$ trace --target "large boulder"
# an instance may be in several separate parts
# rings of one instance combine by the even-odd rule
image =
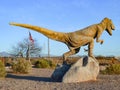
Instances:
[[[99,64],[97,60],[90,57],[85,57],[78,60],[78,61],[71,66],[66,64],[61,65],[57,66],[55,70],[52,75],[52,79],[55,81],[60,81],[66,83],[77,82],[81,82],[93,80],[96,80],[97,76],[99,73]]]
[[[72,65],[70,69],[69,69],[63,77],[62,82],[66,83],[77,82],[81,82],[85,81],[96,80],[97,76],[99,73],[99,64],[97,60],[90,57],[86,57],[79,59],[76,63]]]

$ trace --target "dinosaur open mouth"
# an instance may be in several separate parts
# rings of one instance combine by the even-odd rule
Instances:
[[[110,35],[111,36],[112,36],[112,32],[108,34]]]
[[[109,35],[112,36],[112,29],[108,31]]]
[[[108,30],[109,35],[112,36],[112,30],[115,30],[115,27],[113,26],[111,26],[111,30]]]
[[[115,29],[114,25],[111,25],[111,29],[114,30],[115,30]]]
[[[112,34],[112,29],[113,31],[112,27],[108,29],[106,29],[106,30],[111,37]]]

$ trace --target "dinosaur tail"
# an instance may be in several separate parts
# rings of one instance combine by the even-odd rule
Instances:
[[[10,23],[10,25],[18,26],[26,28],[31,29],[40,33],[41,33],[51,39],[58,41],[65,42],[65,33],[57,32],[50,30],[49,30],[45,28],[40,27],[27,24],[14,23]]]

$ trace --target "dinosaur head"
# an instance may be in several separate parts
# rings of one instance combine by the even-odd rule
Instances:
[[[115,27],[111,19],[107,18],[103,18],[105,19],[101,22],[103,22],[105,26],[105,30],[107,31],[109,35],[112,35],[112,30],[116,29],[115,28]]]

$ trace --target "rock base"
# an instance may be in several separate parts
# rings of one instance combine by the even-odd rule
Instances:
[[[52,79],[55,81],[60,81],[65,83],[80,82],[88,81],[92,80],[96,80],[97,76],[99,73],[99,64],[97,60],[90,57],[85,57],[80,59],[76,62],[76,63],[71,66],[66,64],[65,65],[57,66],[57,67],[53,73],[52,75]]]

